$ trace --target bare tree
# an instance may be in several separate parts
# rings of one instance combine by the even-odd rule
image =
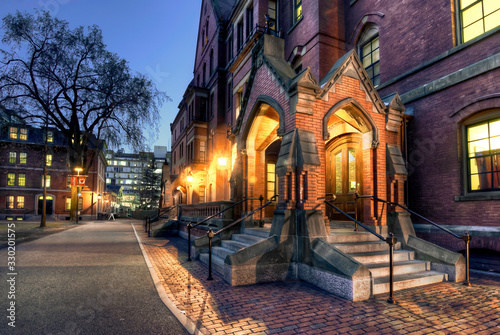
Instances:
[[[10,46],[10,50],[1,50],[0,71],[0,103],[17,112],[19,116],[31,124],[42,126],[48,121],[48,125],[56,128],[65,134],[68,142],[69,160],[71,170],[78,166],[86,169],[92,162],[87,162],[89,142],[93,135],[99,140],[105,140],[109,145],[128,144],[139,149],[144,148],[145,138],[144,131],[149,130],[152,135],[157,135],[160,115],[158,108],[164,101],[170,99],[163,93],[158,91],[150,79],[140,74],[132,74],[127,62],[115,54],[106,50],[101,31],[97,26],[70,28],[67,22],[53,17],[47,12],[38,12],[34,15],[18,12],[14,15],[10,14],[3,19],[4,35],[2,39],[3,43]],[[76,214],[76,190],[72,195],[71,217],[73,222]]]

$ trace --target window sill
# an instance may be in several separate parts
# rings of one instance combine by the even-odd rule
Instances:
[[[304,16],[301,17],[301,18],[294,23],[292,27],[288,30],[287,34],[290,34],[301,21],[303,20]]]
[[[470,201],[481,201],[496,200],[500,200],[500,192],[483,192],[479,193],[471,193],[464,195],[459,196],[455,196],[455,201],[457,202]]]

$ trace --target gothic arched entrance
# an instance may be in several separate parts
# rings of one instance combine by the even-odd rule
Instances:
[[[280,127],[280,115],[273,106],[264,102],[260,102],[255,108],[248,122],[246,133],[245,147],[246,151],[246,167],[245,171],[247,184],[246,191],[247,198],[257,198],[262,195],[264,202],[268,201],[273,196],[278,193],[278,179],[276,171],[276,165],[281,145],[281,140],[278,134],[278,130]],[[264,210],[264,217],[272,217],[276,206],[275,202]],[[259,204],[257,200],[252,207],[254,208]]]
[[[371,190],[373,175],[374,158],[372,151],[373,146],[378,142],[378,129],[368,112],[352,97],[336,103],[324,117],[323,128],[325,144],[326,167],[325,172],[325,193],[335,195],[334,204],[349,215],[363,222],[364,214],[363,201],[356,201],[355,194],[364,194],[367,188]],[[331,220],[346,220],[346,217],[327,206],[326,215]]]

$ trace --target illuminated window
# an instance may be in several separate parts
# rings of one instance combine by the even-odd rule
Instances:
[[[293,4],[294,12],[293,10],[294,16],[293,15],[294,23],[294,24],[298,22],[303,17],[302,12],[302,0],[293,0]]]
[[[45,176],[47,177],[46,182],[46,187],[49,188],[51,183],[51,176],[49,175]],[[44,185],[44,176],[42,176],[42,188]]]
[[[48,131],[47,134],[47,142],[51,143],[52,141],[53,143],[53,133],[52,131]]]
[[[362,46],[360,52],[360,56],[362,60],[364,68],[367,72],[369,77],[374,85],[375,86],[380,85],[380,66],[379,59],[380,61],[379,48],[379,37],[375,36]]]
[[[18,173],[18,186],[26,186],[26,175],[24,173],[20,173],[19,175]]]
[[[24,209],[24,196],[17,196],[17,208],[20,209]]]
[[[46,159],[46,164],[47,166],[51,166],[52,164],[52,154],[47,154]]]
[[[10,186],[15,186],[15,182],[16,174],[14,173],[8,173],[7,178],[7,185]]]
[[[14,206],[14,196],[7,196],[6,199],[6,208],[8,209],[12,209],[16,208]]]
[[[500,25],[500,1],[496,0],[460,0],[460,13],[461,23],[462,41],[466,42]]]
[[[118,163],[122,166],[126,166],[127,164],[127,162],[125,161],[121,161]]]
[[[19,138],[22,140],[27,140],[27,138],[28,132],[26,128],[21,128],[20,130],[20,134]]]
[[[201,141],[200,144],[199,157],[199,161],[202,163],[206,162],[205,161],[206,141]]]
[[[65,209],[66,211],[70,211],[71,209],[71,199],[69,196],[67,199],[66,197]]]
[[[9,163],[14,164],[15,164],[17,160],[17,156],[16,152],[9,152]]]
[[[12,139],[16,139],[18,138],[17,131],[17,127],[9,127],[9,138]]]
[[[500,118],[476,124],[467,127],[467,157],[469,181],[469,191],[485,191],[500,190]]]
[[[199,186],[199,192],[198,190],[199,198],[199,203],[204,203],[205,201],[205,186]]]
[[[27,153],[20,153],[20,162],[18,163],[22,164],[26,164],[27,162]]]
[[[266,182],[267,190],[267,200],[268,200],[277,193],[276,190],[276,177],[275,164],[273,163],[268,163],[267,166],[267,178]]]
[[[271,30],[278,31],[278,14],[277,1],[270,0],[268,3],[268,9],[269,21],[268,23]]]

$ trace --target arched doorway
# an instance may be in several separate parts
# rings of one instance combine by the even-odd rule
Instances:
[[[378,129],[369,113],[352,97],[336,103],[325,116],[323,122],[323,131],[325,143],[326,172],[325,181],[325,193],[335,195],[336,199],[332,202],[343,211],[360,221],[364,219],[363,201],[356,201],[355,194],[363,194],[367,186],[372,186],[374,161],[371,150],[378,142]],[[346,220],[347,218],[335,210],[326,207],[326,215],[331,220]]]
[[[280,127],[280,114],[269,104],[261,101],[254,110],[249,121],[246,131],[245,150],[246,148],[246,167],[245,171],[247,184],[246,191],[247,198],[257,198],[262,195],[265,202],[278,193],[278,180],[276,172],[276,165],[281,145],[281,140],[278,135],[278,130]],[[266,208],[264,212],[264,217],[272,217],[277,204],[275,203]],[[252,208],[260,204],[257,200]]]
[[[52,215],[53,213],[53,197],[51,196],[47,196],[46,205],[46,215]],[[38,197],[38,212],[37,210],[38,215],[42,215],[43,209],[43,195]]]

